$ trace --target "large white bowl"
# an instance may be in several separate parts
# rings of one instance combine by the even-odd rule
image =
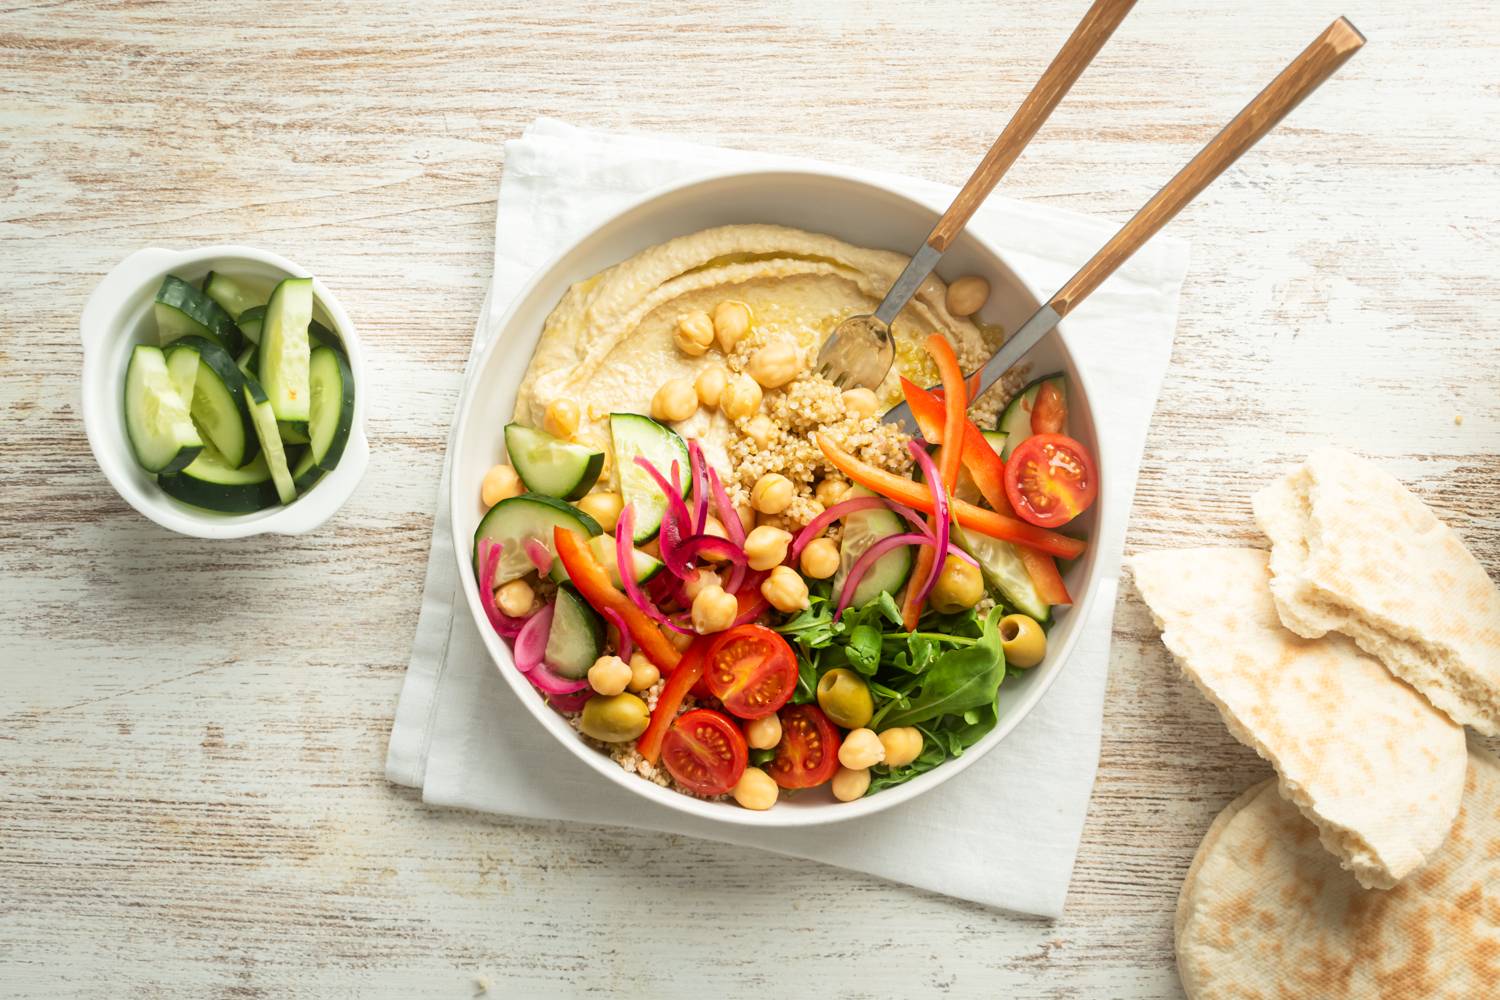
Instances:
[[[355,382],[355,407],[349,439],[337,467],[291,503],[248,514],[223,514],[191,506],[166,494],[136,460],[123,425],[123,386],[130,353],[136,344],[157,343],[152,307],[161,280],[169,273],[196,285],[213,269],[235,277],[275,282],[284,278],[309,276],[307,271],[279,255],[244,245],[218,245],[182,251],[146,247],[124,259],[93,290],[79,319],[84,355],[80,401],[89,443],[103,473],[122,498],[145,517],[177,533],[207,539],[240,538],[264,533],[301,534],[324,524],[352,494],[368,465],[369,449],[364,428],[366,385],[363,351],[353,324],[331,291],[314,277],[315,316],[341,338]]]
[[[514,665],[509,647],[489,628],[471,562],[473,534],[483,513],[479,497],[482,476],[502,457],[502,427],[511,419],[517,389],[546,318],[570,285],[669,238],[728,223],[776,223],[834,235],[853,244],[908,253],[922,243],[944,206],[924,204],[851,173],[777,170],[733,173],[680,184],[655,192],[596,228],[539,270],[513,303],[472,369],[461,400],[453,445],[450,502],[458,569],[470,610],[501,676],[537,720],[559,740],[558,753],[573,753],[609,781],[670,809],[723,822],[762,827],[804,826],[847,820],[897,806],[954,777],[1000,743],[1041,698],[1067,662],[1094,600],[1098,575],[1093,547],[1064,574],[1076,604],[1058,614],[1044,663],[1000,687],[1000,722],[990,734],[962,755],[917,778],[851,803],[836,802],[826,788],[804,793],[760,813],[730,803],[702,800],[641,780],[581,741],[565,719],[547,706]],[[975,235],[965,231],[946,254],[938,270],[946,278],[978,273],[989,279],[993,293],[980,318],[1014,330],[1038,306],[1038,296],[1009,269],[997,251]],[[1088,385],[1059,331],[1049,337],[1026,358],[1035,372],[1065,371],[1070,381],[1070,428],[1092,450],[1097,446]],[[1089,538],[1098,538],[1100,518],[1117,518],[1101,491],[1100,501],[1080,521]]]

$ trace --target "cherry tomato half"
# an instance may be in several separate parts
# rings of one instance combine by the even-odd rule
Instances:
[[[838,755],[842,740],[839,733],[820,708],[811,704],[792,706],[781,712],[782,737],[767,771],[779,787],[787,789],[813,787],[831,780],[839,766]]]
[[[722,713],[706,709],[695,709],[678,716],[667,731],[662,748],[662,762],[670,773],[684,788],[701,795],[717,795],[730,791],[738,782],[746,767],[748,756],[746,741],[735,723]]]
[[[1059,434],[1063,432],[1067,419],[1067,407],[1066,400],[1055,379],[1049,379],[1041,384],[1033,404],[1031,419],[1031,430],[1034,435],[1045,434]]]
[[[1006,464],[1005,485],[1007,496],[1018,516],[1035,525],[1051,529],[1066,524],[1087,509],[1097,497],[1098,479],[1092,460],[1084,446],[1072,438],[1059,434],[1043,434],[1030,437],[1015,449]]]
[[[793,695],[798,677],[797,659],[789,644],[773,630],[757,624],[744,624],[722,633],[709,648],[703,682],[711,694],[720,700],[730,713],[743,719],[754,719],[769,715],[781,708]]]

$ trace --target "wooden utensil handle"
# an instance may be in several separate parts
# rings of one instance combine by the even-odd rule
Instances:
[[[1324,82],[1364,44],[1365,39],[1346,18],[1340,17],[1298,56],[1101,248],[1049,302],[1059,316],[1067,314],[1235,161],[1278,124],[1292,110]]]
[[[943,253],[1017,158],[1134,5],[1137,0],[1096,0],[1013,116],[928,237],[926,244]]]

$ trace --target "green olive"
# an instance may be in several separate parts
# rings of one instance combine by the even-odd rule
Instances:
[[[1030,668],[1041,662],[1046,653],[1046,635],[1039,623],[1031,617],[1021,614],[1011,614],[1001,619],[999,627],[1003,651],[1008,665],[1020,668]]]
[[[836,668],[823,675],[817,684],[816,695],[820,707],[832,722],[846,729],[853,729],[865,726],[873,716],[874,708],[873,698],[867,683],[853,671],[846,668]]]
[[[580,722],[580,729],[584,734],[600,741],[612,743],[627,742],[640,736],[646,729],[650,720],[650,713],[645,702],[634,694],[622,693],[611,696],[594,695],[585,703]]]
[[[944,613],[955,613],[974,607],[984,595],[984,584],[979,569],[969,562],[954,556],[946,558],[928,599],[935,609]]]

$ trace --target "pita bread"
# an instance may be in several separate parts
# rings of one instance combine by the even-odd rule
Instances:
[[[1200,690],[1217,706],[1232,735],[1275,765],[1283,793],[1317,826],[1325,846],[1366,886],[1387,888],[1422,866],[1443,841],[1458,811],[1467,756],[1462,729],[1342,636],[1308,641],[1281,627],[1270,593],[1266,552],[1249,549],[1196,549],[1144,553],[1131,560],[1136,582],[1162,631],[1162,640]]]
[[[1399,1000],[1469,1000],[1500,995],[1500,763],[1477,749],[1471,755],[1463,805],[1450,836],[1426,869],[1385,893],[1364,890],[1317,845],[1317,831],[1267,781],[1250,789],[1215,818],[1192,864],[1178,901],[1174,933],[1179,973],[1189,1000],[1344,1000],[1348,998]]]
[[[1254,497],[1256,520],[1272,542],[1273,595],[1283,624],[1300,635],[1316,638],[1330,631],[1344,633],[1459,722],[1491,736],[1500,735],[1500,590],[1456,535],[1396,479],[1370,463],[1334,449],[1316,451],[1305,464]]]

